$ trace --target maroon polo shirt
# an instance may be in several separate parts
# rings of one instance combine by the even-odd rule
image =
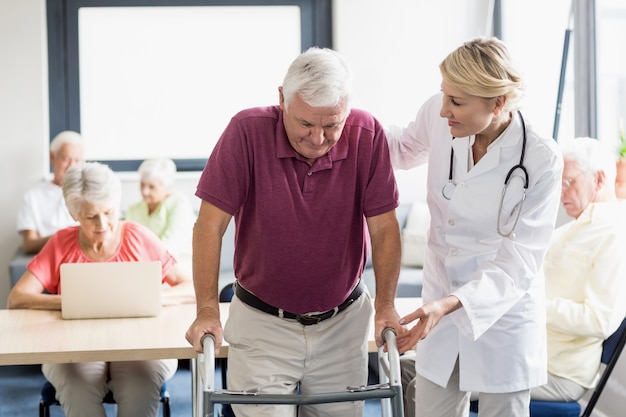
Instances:
[[[367,257],[365,217],[376,216],[395,209],[398,205],[398,194],[383,128],[374,117],[363,111],[353,109],[347,120],[340,139],[330,151],[311,165],[291,147],[285,133],[280,106],[246,109],[233,117],[211,154],[197,186],[196,196],[235,216],[236,240],[234,262],[235,275],[243,286],[268,304],[295,313],[325,311],[334,308],[346,298],[361,275]]]

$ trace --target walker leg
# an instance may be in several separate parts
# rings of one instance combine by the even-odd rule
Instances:
[[[200,414],[198,412],[199,408],[198,403],[199,405],[199,390],[198,375],[197,358],[190,358],[191,382],[191,393],[192,399],[191,403],[192,407],[192,417],[199,417]]]
[[[384,358],[384,352],[382,346],[378,352],[378,365],[379,383],[389,383],[388,373],[389,369],[384,367],[381,358]],[[382,398],[381,401],[381,417],[392,417],[393,415],[392,413],[391,402],[389,398]]]

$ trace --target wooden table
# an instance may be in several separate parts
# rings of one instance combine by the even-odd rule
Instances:
[[[82,362],[87,361],[113,361],[148,360],[172,358],[192,360],[192,406],[193,416],[199,416],[201,411],[197,398],[201,394],[196,362],[197,354],[183,336],[195,317],[196,307],[192,304],[164,307],[159,317],[141,318],[132,318],[63,320],[60,311],[34,310],[0,310],[0,365],[5,365]],[[220,305],[222,316],[227,318],[228,304]],[[227,348],[223,347],[219,356],[227,356]]]
[[[164,307],[160,316],[148,318],[128,318],[80,320],[62,320],[60,311],[32,310],[0,310],[0,365],[57,363],[93,361],[108,361],[141,360],[173,358],[184,359],[195,358],[196,354],[184,337],[185,332],[195,316],[195,304]]]
[[[157,317],[143,318],[76,320],[63,320],[59,311],[33,310],[0,310],[0,365],[15,365],[96,361],[146,360],[171,358],[184,359],[192,359],[198,356],[186,340],[184,334],[195,317],[195,305],[184,305],[164,307],[161,315]],[[398,298],[395,305],[402,316],[413,310],[422,303],[420,298]],[[224,303],[220,305],[222,321],[227,320],[229,303]],[[376,352],[373,329],[370,329],[369,352]],[[219,352],[218,357],[227,357],[227,344]]]
[[[192,404],[198,404],[195,400],[198,393],[198,377],[195,364],[196,353],[184,337],[186,331],[195,318],[196,311],[195,304],[164,307],[160,316],[148,318],[132,318],[63,320],[60,311],[34,310],[0,310],[0,365],[16,365],[102,361],[148,360],[172,358],[181,359],[192,359]],[[421,298],[397,298],[396,307],[401,316],[411,312],[421,304]],[[369,352],[377,352],[373,329],[371,327],[368,346]],[[220,308],[222,321],[225,322],[228,316],[229,303],[221,303]],[[228,347],[225,342],[217,357],[227,357]],[[194,415],[200,415],[200,410],[193,406]]]

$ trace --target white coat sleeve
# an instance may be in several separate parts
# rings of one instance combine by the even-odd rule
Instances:
[[[417,114],[415,120],[405,127],[401,127],[392,125],[385,128],[385,133],[388,141],[392,163],[394,168],[399,169],[410,169],[423,164],[428,161],[431,136],[429,128],[435,124],[431,120],[433,114],[438,115],[439,111],[433,111],[432,107],[440,107],[442,98],[441,94],[437,94],[429,99],[422,105]]]

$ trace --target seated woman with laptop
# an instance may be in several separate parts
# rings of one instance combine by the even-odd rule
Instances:
[[[162,281],[170,285],[164,287],[161,300],[165,305],[193,301],[193,288],[190,276],[184,271],[156,235],[143,226],[132,222],[119,220],[121,197],[121,183],[109,166],[94,162],[73,166],[68,170],[62,183],[63,193],[68,209],[79,225],[58,231],[28,265],[27,270],[12,289],[8,298],[8,308],[61,310],[60,265],[68,263],[149,261],[160,261]],[[67,417],[87,416],[106,417],[101,401],[108,391],[112,391],[117,404],[117,417],[156,416],[159,408],[160,390],[163,383],[175,373],[177,366],[177,359],[125,362],[104,362],[49,364],[42,365],[43,373],[56,389],[56,395]]]

